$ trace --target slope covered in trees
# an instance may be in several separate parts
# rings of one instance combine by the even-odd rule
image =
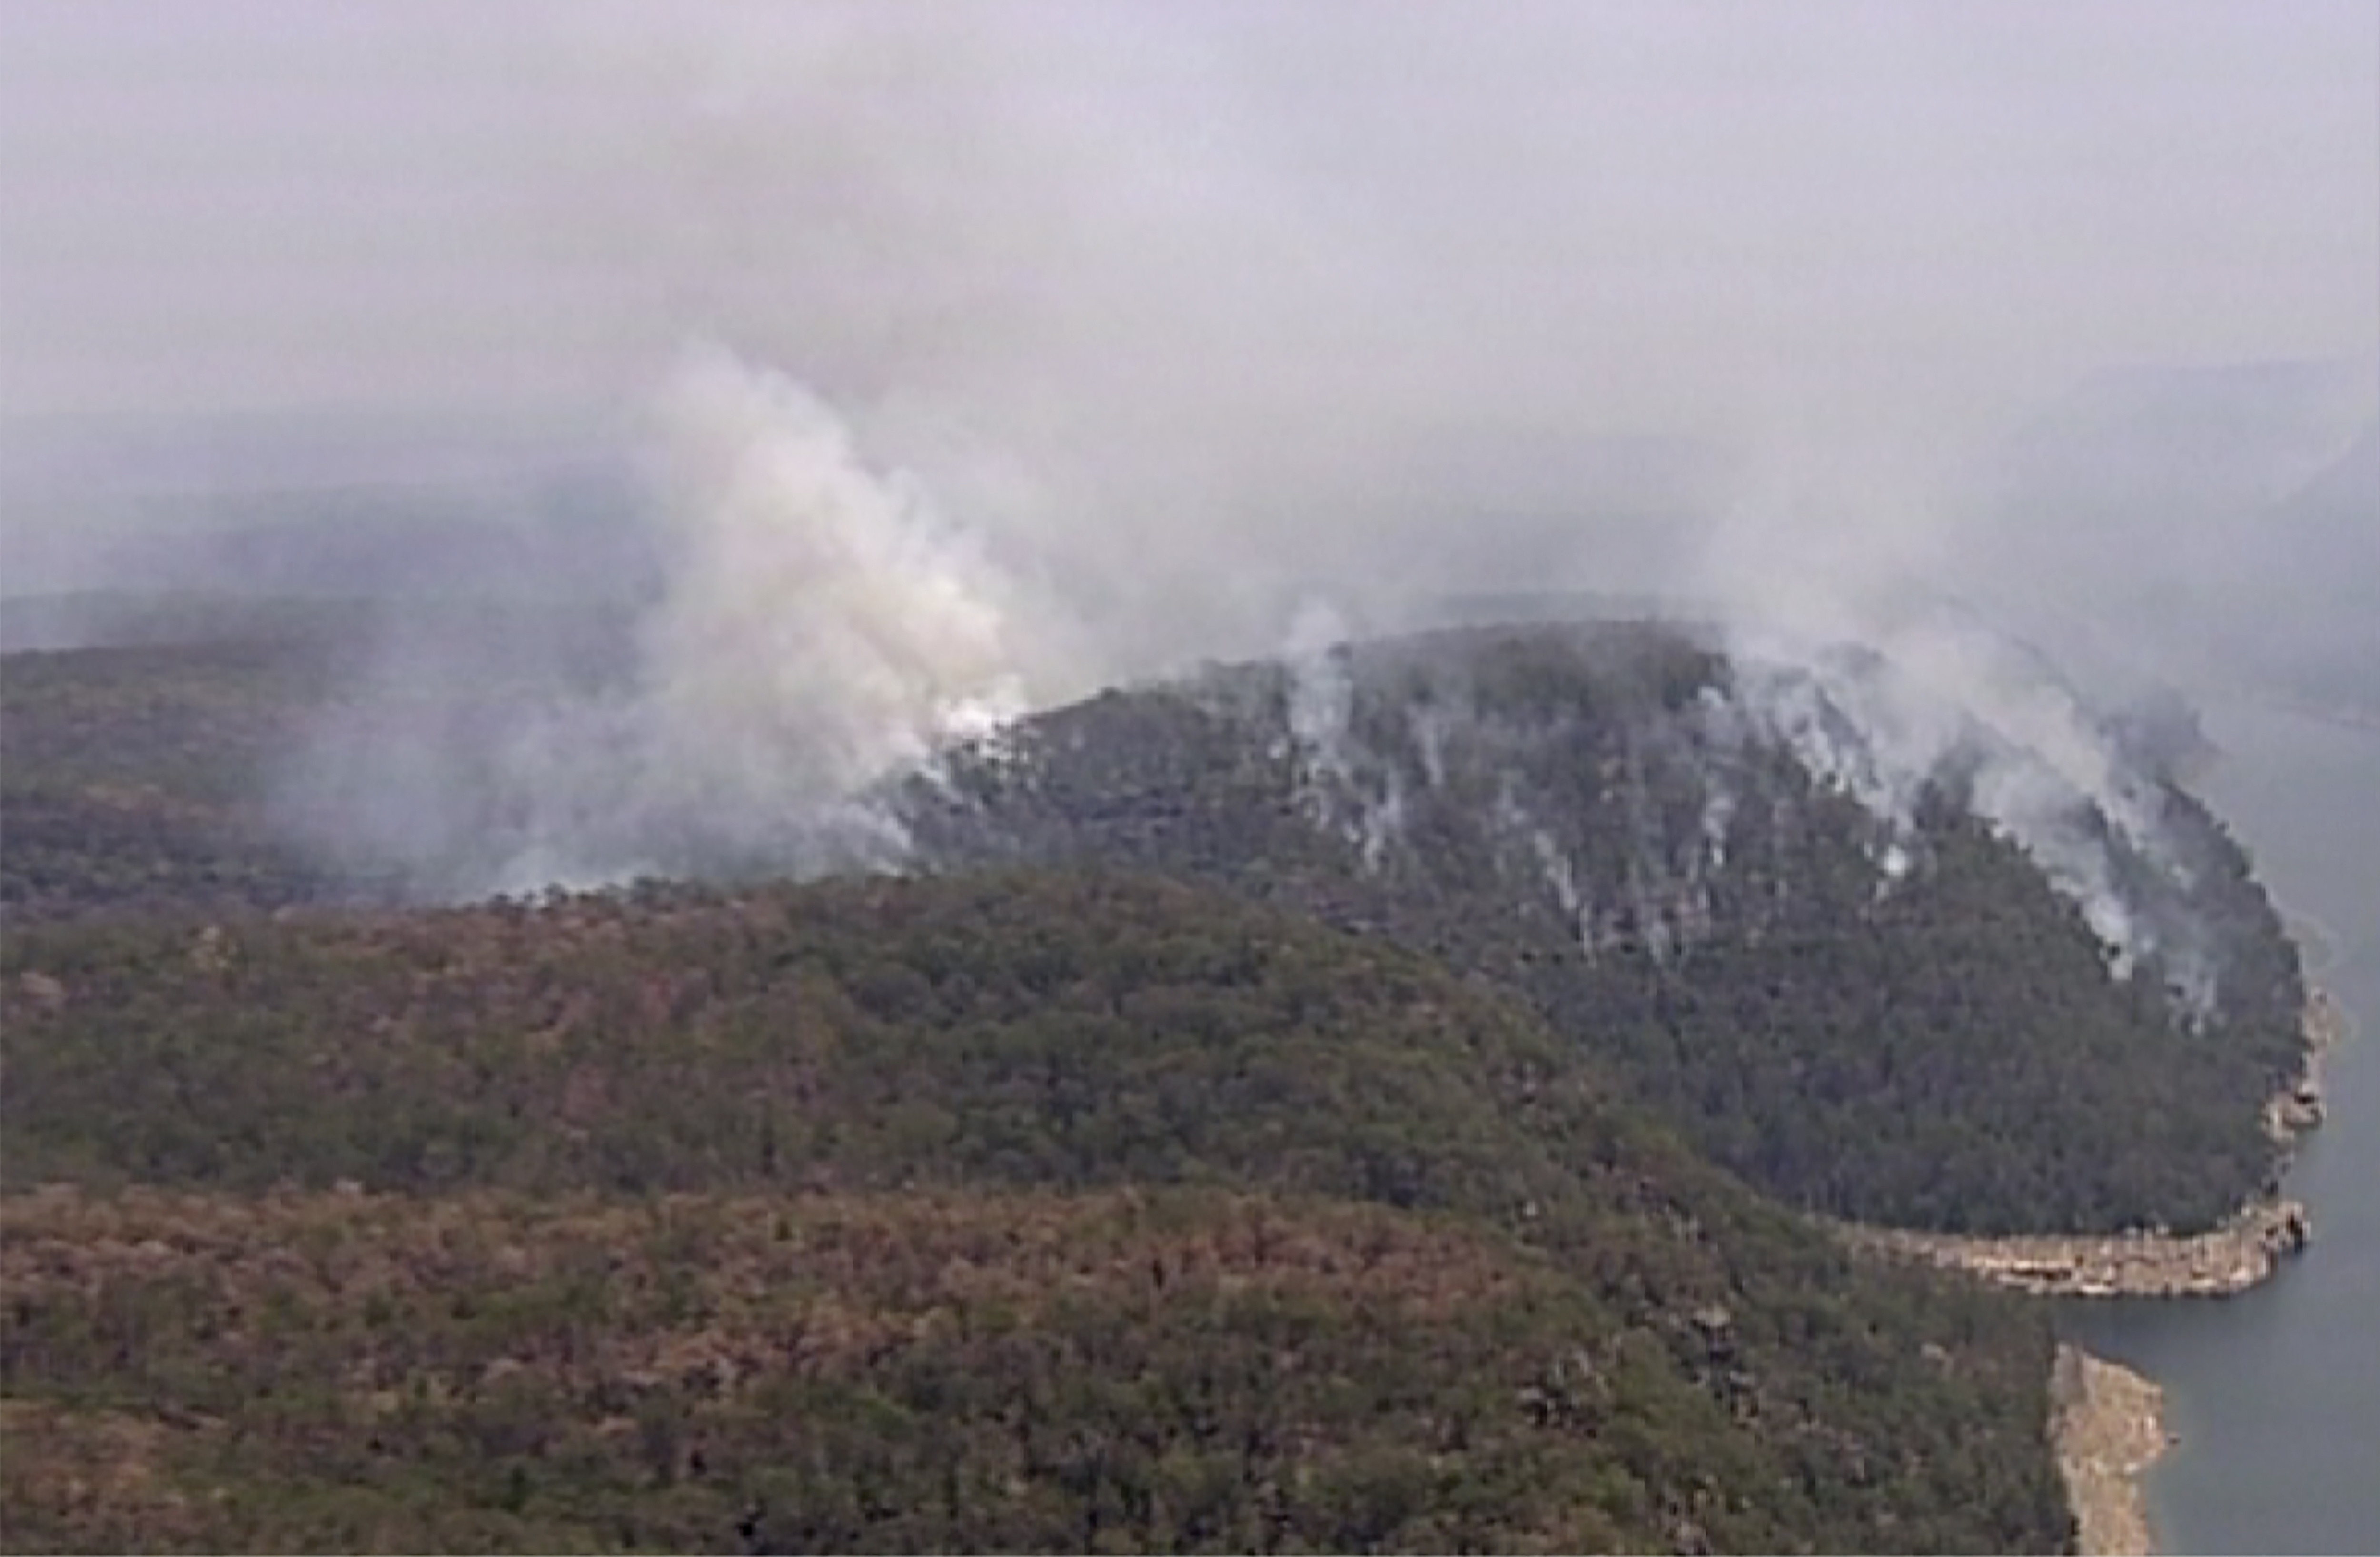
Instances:
[[[2109,976],[2107,947],[2032,857],[1970,815],[1974,774],[1946,766],[1898,835],[1750,718],[1744,669],[1675,630],[1612,627],[1443,633],[1104,695],[1033,719],[880,798],[927,870],[991,862],[1105,862],[1196,880],[1392,939],[1513,991],[1703,1152],[1792,1203],[1862,1220],[1962,1232],[2103,1231],[2136,1225],[2203,1228],[2267,1185],[2277,1165],[2261,1109],[2302,1056],[2297,959],[2238,846],[2186,791],[2157,787],[2164,858],[2152,858],[2095,819],[2113,881],[2157,938],[2129,982]],[[408,887],[402,869],[365,878],[298,844],[287,810],[266,807],[297,739],[328,702],[465,752],[556,689],[555,666],[524,652],[518,675],[443,687],[458,700],[424,708],[360,702],[319,635],[7,658],[0,680],[0,913],[18,923],[172,905],[389,900]],[[432,853],[468,852],[486,797],[435,795]],[[2197,1014],[2178,1013],[2165,982],[2187,973],[2212,991]],[[686,870],[768,873],[779,861],[677,861]],[[619,645],[586,625],[589,654],[561,657],[598,664]],[[437,776],[468,787],[471,762],[454,760]]]
[[[468,600],[407,602],[398,617],[386,603],[163,596],[0,602],[0,633],[64,640],[105,634],[106,643],[0,655],[0,920],[24,922],[205,904],[225,908],[402,900],[413,895],[420,862],[330,847],[369,813],[419,811],[413,842],[426,849],[444,812],[473,798],[437,791],[468,785],[502,738],[557,698],[581,694],[618,674],[627,633],[616,611]],[[330,736],[371,730],[402,732],[371,754],[384,768],[391,751],[420,758],[421,773],[368,772]]]
[[[1625,1089],[1716,1159],[1792,1202],[1850,1218],[1955,1231],[2087,1231],[2210,1225],[2266,1186],[2277,1162],[2260,1111],[2303,1052],[2296,956],[2237,845],[2186,792],[2162,789],[2164,860],[2148,860],[2102,827],[2104,847],[2139,923],[2163,932],[2130,979],[2111,975],[2108,947],[2024,850],[1973,816],[1954,767],[1925,791],[1901,836],[1742,717],[1735,666],[1667,629],[1534,629],[1451,634],[1362,646],[1317,665],[1232,667],[1191,682],[1111,694],[1041,718],[909,788],[903,803],[925,858],[962,866],[987,860],[1110,860],[1203,880],[1396,939],[1526,996],[1555,1029],[1608,1064]],[[2188,972],[2210,989],[2201,1009],[2183,1008],[2166,984]]]
[[[276,755],[293,747],[301,719],[328,694],[321,658],[297,640],[234,637],[197,646],[98,647],[68,652],[24,652],[0,658],[0,912],[15,920],[200,902],[268,907],[321,897],[332,884],[274,830],[264,810]]]
[[[1937,1277],[1864,1266],[1609,1101],[1576,1044],[1409,953],[1184,886],[1035,872],[717,892],[686,887],[420,914],[90,922],[13,930],[0,957],[7,1087],[0,1094],[5,1470],[11,1545],[699,1548],[2049,1550],[2070,1535],[2046,1441],[2049,1339],[2040,1315]]]

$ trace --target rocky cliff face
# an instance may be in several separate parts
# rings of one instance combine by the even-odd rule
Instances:
[[[1966,1273],[1996,1285],[2035,1295],[2070,1297],[2228,1297],[2248,1290],[2272,1276],[2284,1261],[2304,1249],[2312,1236],[2312,1221],[2303,1204],[2289,1199],[2252,1203],[2213,1231],[2187,1237],[2139,1231],[2113,1237],[2035,1237],[1970,1238],[1897,1230],[1846,1229],[1852,1243]]]

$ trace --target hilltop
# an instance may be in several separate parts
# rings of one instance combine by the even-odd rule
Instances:
[[[2283,1160],[2262,1115],[2304,1064],[2298,958],[2237,842],[2155,760],[2171,741],[2106,730],[2149,833],[2083,803],[2056,816],[2057,842],[2096,872],[2095,905],[1981,811],[1977,794],[2009,771],[1985,745],[1912,785],[1894,820],[1855,792],[1873,774],[1813,764],[1810,735],[1843,736],[1840,688],[1783,687],[1687,630],[1652,623],[1450,630],[1115,691],[1028,718],[872,797],[868,813],[910,870],[960,872],[996,863],[1117,865],[1199,883],[1396,942],[1523,998],[1639,1104],[1720,1164],[1792,1204],[1841,1218],[1935,1231],[2010,1234],[2207,1229],[2271,1186]],[[8,657],[0,694],[8,759],[0,775],[0,912],[15,923],[206,905],[212,910],[408,901],[451,863],[513,848],[503,794],[470,755],[548,706],[568,665],[620,665],[617,632],[524,630],[507,673],[358,694],[326,622],[221,641]],[[420,732],[371,749],[419,773],[364,772],[315,823],[294,823],[288,778],[326,723]],[[690,849],[659,857],[673,875],[749,880],[793,862]],[[323,847],[343,817],[369,822],[414,853]],[[1755,697],[1803,698],[1803,742],[1754,711]],[[2110,911],[2136,942],[2120,968],[2107,939]],[[458,613],[448,636],[498,631]]]
[[[792,886],[789,861],[678,841],[659,878],[597,894],[422,906],[455,862],[501,845],[505,794],[474,761],[492,736],[632,671],[620,621],[451,610],[443,659],[393,677],[334,608],[164,603],[139,642],[0,660],[0,948],[7,1545],[416,1548],[2054,1549],[2072,1539],[2051,1455],[2047,1321],[1942,1273],[1858,1255],[1790,1209],[1938,1233],[2212,1226],[2277,1171],[2265,1104],[2303,1058],[2298,960],[2237,844],[2165,768],[2191,721],[2104,729],[2119,789],[2057,814],[2051,857],[1992,814],[2022,758],[1976,738],[1883,806],[1844,682],[1791,683],[1679,625],[1614,622],[1445,630],[1116,690],[960,744],[858,802],[905,872]],[[293,788],[330,730],[418,731],[428,803],[359,849],[323,831],[389,786]]]
[[[1987,753],[1927,778],[1899,828],[1745,710],[1754,671],[1681,630],[1607,624],[1463,631],[1343,647],[1316,664],[1224,666],[1185,682],[1116,692],[1033,719],[906,787],[898,804],[923,860],[959,869],[988,860],[1114,862],[1206,882],[1421,949],[1480,981],[1513,990],[1702,1152],[1783,1200],[1839,1217],[1949,1232],[2104,1232],[2136,1226],[2204,1229],[2270,1187],[2282,1157],[2262,1123],[2266,1102],[2303,1065],[2303,988],[2295,951],[2235,840],[2185,790],[2151,771],[2139,777],[2155,836],[2131,840],[2105,815],[2078,803],[2058,840],[2078,839],[2134,936],[2137,965],[2119,967],[2101,926],[2022,842],[1981,815],[1973,790],[2005,778]],[[1821,692],[1808,692],[1814,722],[1836,712]]]

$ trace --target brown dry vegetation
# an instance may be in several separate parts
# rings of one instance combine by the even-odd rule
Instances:
[[[1184,887],[1026,872],[954,880],[637,894],[428,915],[44,927],[0,944],[1,1120],[0,1394],[74,1420],[59,1446],[138,1430],[164,1518],[125,1524],[151,1492],[75,1501],[67,1475],[12,1505],[9,1545],[392,1549],[2052,1549],[2070,1534],[2046,1439],[2049,1336],[2038,1315],[1927,1273],[1870,1269],[1611,1104],[1583,1057],[1512,1006],[1402,953]]]
[[[1667,1362],[1638,1335],[1612,1332],[1559,1266],[1474,1228],[1372,1207],[1221,1193],[671,1197],[635,1206],[471,1193],[435,1201],[334,1192],[243,1200],[141,1191],[100,1200],[55,1190],[0,1202],[0,1291],[11,1403],[1,1421],[12,1549],[457,1546],[795,1550],[885,1547],[1580,1550],[1743,1539],[1762,1524],[1739,1489],[1741,1448],[1705,1460],[1688,1442],[1659,1445],[1633,1397]],[[1597,1438],[1634,1439],[1663,1473],[1631,1474]]]

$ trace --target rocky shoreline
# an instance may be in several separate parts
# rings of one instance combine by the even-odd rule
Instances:
[[[2307,1245],[2313,1230],[2305,1206],[2277,1196],[2246,1205],[2216,1229],[2188,1237],[2136,1230],[2111,1237],[2050,1236],[1977,1237],[1852,1225],[1838,1229],[1856,1248],[1968,1273],[2029,1294],[2079,1298],[2234,1296],[2262,1283]],[[2054,1363],[2052,1440],[2076,1521],[2077,1550],[2087,1557],[2137,1557],[2155,1551],[2141,1479],[2173,1442],[2163,1419],[2163,1390],[2150,1379],[2070,1345],[2059,1344]],[[2349,1032],[2348,1016],[2326,991],[2310,990],[2304,1015],[2306,1051],[2301,1073],[2267,1101],[2265,1129],[2285,1153],[2324,1121],[2323,1060]]]
[[[2325,990],[2311,990],[2303,1017],[2307,1048],[2301,1071],[2294,1081],[2276,1093],[2267,1103],[2265,1118],[2268,1135],[2283,1148],[2293,1147],[2301,1135],[2319,1127],[2325,1118],[2324,1062],[2329,1051],[2344,1039],[2349,1022],[2345,1011]]]
[[[1842,1234],[1857,1247],[1970,1273],[1997,1285],[2036,1295],[2089,1298],[2142,1297],[2228,1297],[2265,1282],[2312,1238],[2312,1218],[2301,1201],[2277,1197],[2246,1204],[2215,1229],[2187,1237],[2137,1229],[2112,1236],[2037,1235],[1988,1237],[1847,1225]],[[2306,1053],[2301,1072],[2269,1099],[2264,1115],[2267,1132],[2286,1152],[2324,1119],[2322,1061],[2346,1032],[2346,1014],[2325,991],[2311,991],[2304,1013]]]
[[[2075,1521],[2077,1551],[2084,1557],[2144,1557],[2155,1551],[2155,1539],[2141,1491],[2141,1479],[2173,1442],[2163,1422],[2163,1390],[2143,1375],[2069,1345],[2058,1346],[2052,1379],[2052,1438]]]
[[[2312,1237],[2309,1214],[2299,1201],[2277,1199],[2248,1205],[2214,1230],[2186,1237],[2136,1230],[2115,1236],[2023,1236],[1980,1237],[1873,1228],[1850,1229],[1847,1235],[1858,1246],[1974,1275],[1990,1283],[2035,1295],[2071,1297],[2227,1297],[2245,1291],[2269,1278],[2288,1258],[2301,1251]]]

